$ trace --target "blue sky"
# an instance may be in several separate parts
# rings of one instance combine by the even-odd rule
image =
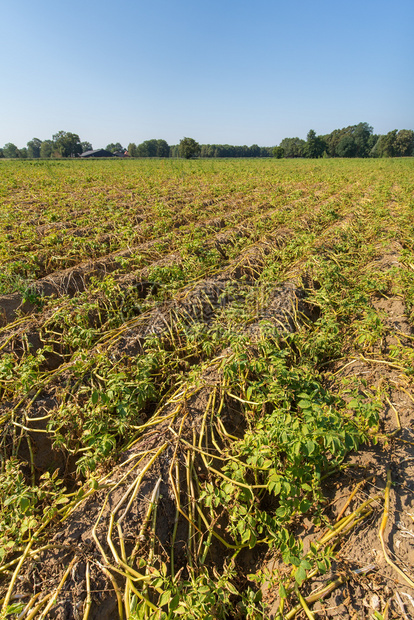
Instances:
[[[311,127],[319,134],[362,121],[370,122],[376,133],[385,133],[395,128],[414,129],[414,4],[413,0],[249,0],[38,0],[0,0],[0,38],[1,44],[0,146],[11,141],[21,148],[32,138],[48,139],[59,130],[72,131],[98,148],[110,142],[138,143],[151,138],[162,138],[172,145],[187,135],[202,143],[215,143],[276,145],[285,137],[305,137]]]

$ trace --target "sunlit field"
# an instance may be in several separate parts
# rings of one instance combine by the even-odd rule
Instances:
[[[412,528],[414,457],[413,413],[414,213],[414,159],[243,160],[0,161],[0,459],[0,591],[2,618],[149,619],[278,619],[335,617],[336,595],[347,591],[344,618],[402,617],[398,601],[403,592],[414,596],[414,554],[408,533]],[[370,607],[374,593],[379,604]]]

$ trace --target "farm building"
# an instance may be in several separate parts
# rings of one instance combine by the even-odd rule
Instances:
[[[84,153],[80,154],[80,157],[84,158],[95,157],[114,157],[114,154],[104,149],[97,149],[93,150],[85,151]]]

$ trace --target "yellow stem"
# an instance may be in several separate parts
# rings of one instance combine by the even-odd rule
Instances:
[[[83,616],[83,620],[88,620],[91,607],[92,603],[91,592],[90,571],[90,568],[89,559],[86,564],[86,585],[87,595],[85,603],[85,607]]]
[[[31,548],[35,541],[35,537],[32,537],[27,546],[18,563],[14,572],[8,588],[7,592],[5,596],[1,610],[1,616],[5,615],[7,608],[9,604],[14,586],[17,579],[18,574],[23,563],[26,558],[29,554]]]
[[[300,603],[306,615],[309,620],[315,620],[314,616],[310,610],[305,600],[301,594],[297,585],[296,583],[295,589]]]
[[[51,599],[41,614],[38,620],[43,620],[46,616],[52,607],[56,602],[59,594],[73,566],[78,559],[76,555],[69,564],[60,582],[55,590],[52,595]]]
[[[401,430],[402,427],[401,424],[399,413],[388,397],[386,397],[386,400],[391,408],[392,408],[395,414],[398,428],[398,430]]]
[[[389,557],[385,547],[384,537],[383,537],[385,529],[387,524],[389,511],[389,501],[390,489],[392,484],[391,471],[389,468],[387,471],[387,481],[384,496],[385,503],[383,517],[380,525],[379,532],[379,536],[385,560],[404,580],[411,588],[414,588],[414,581],[392,561]]]
[[[115,594],[117,599],[118,609],[119,620],[123,620],[124,616],[124,610],[122,602],[122,597],[121,592],[115,578],[109,570],[104,566],[98,562],[97,563],[106,576],[109,578],[114,588]]]
[[[42,599],[37,604],[30,612],[26,617],[25,620],[33,620],[43,605],[50,599],[53,594],[54,593],[50,593],[47,595]]]

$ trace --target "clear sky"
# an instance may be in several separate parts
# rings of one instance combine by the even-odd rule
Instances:
[[[186,135],[201,143],[258,144],[265,147],[277,144],[285,137],[305,137],[311,127],[320,135],[357,122],[369,122],[379,134],[398,128],[414,129],[414,0],[38,0],[0,0],[0,37],[2,53],[0,59],[0,146],[11,141],[21,148],[32,138],[48,139],[59,130],[74,132],[97,148],[112,142],[136,142],[159,137],[173,145]]]

